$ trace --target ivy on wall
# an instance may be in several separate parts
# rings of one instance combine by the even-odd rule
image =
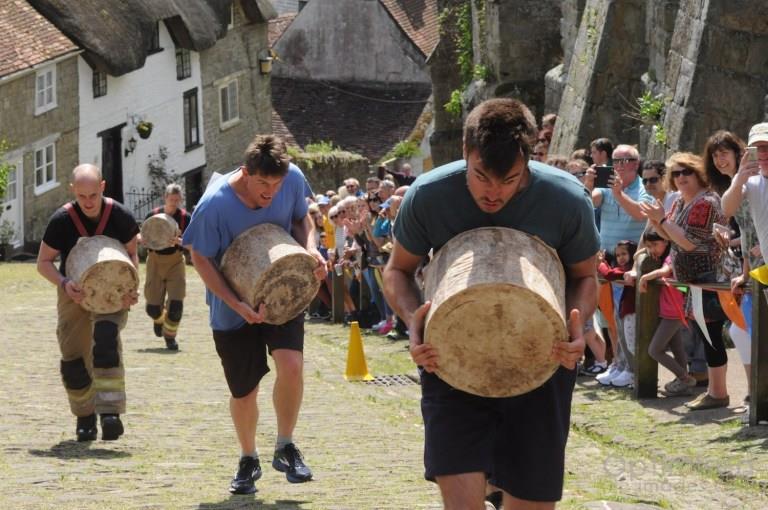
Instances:
[[[486,80],[492,76],[490,68],[484,64],[474,64],[475,58],[473,46],[472,13],[473,3],[478,21],[478,39],[481,43],[483,55],[488,53],[485,49],[486,39],[486,0],[474,0],[474,2],[465,2],[458,6],[444,9],[439,18],[441,36],[453,39],[455,45],[456,59],[462,83],[461,87],[452,91],[449,101],[443,105],[444,109],[455,117],[460,117],[462,113],[462,96],[473,79],[481,79]]]

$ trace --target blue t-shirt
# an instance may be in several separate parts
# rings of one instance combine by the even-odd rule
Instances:
[[[538,237],[546,244],[555,249],[563,264],[574,264],[586,260],[598,251],[599,243],[590,194],[577,179],[566,172],[534,161],[529,161],[530,177],[528,184],[497,212],[492,214],[483,212],[472,197],[467,186],[466,163],[461,160],[440,167],[418,177],[408,190],[399,209],[397,220],[394,224],[394,238],[410,253],[421,256],[426,255],[430,249],[438,250],[450,239],[461,233],[474,228],[496,226],[512,228]]]
[[[300,169],[292,164],[268,208],[250,209],[239,199],[229,182],[229,178],[240,169],[225,175],[209,185],[194,211],[192,218],[183,236],[183,246],[190,246],[201,255],[213,259],[218,266],[224,253],[238,235],[248,229],[259,224],[270,223],[280,226],[290,233],[292,229],[292,223],[305,217],[309,211],[305,196],[306,180]],[[240,328],[245,324],[245,320],[208,289],[206,289],[206,301],[210,309],[210,324],[212,329],[226,331]]]
[[[600,208],[600,229],[601,249],[613,253],[618,242],[624,240],[630,240],[638,243],[646,226],[646,220],[636,220],[627,212],[618,203],[609,189],[603,188],[598,188],[602,196],[602,202]],[[654,197],[647,193],[641,183],[639,175],[628,187],[623,190],[633,201],[653,203]]]

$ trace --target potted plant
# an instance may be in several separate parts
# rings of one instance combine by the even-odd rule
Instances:
[[[153,127],[153,123],[146,121],[140,121],[136,126],[136,130],[140,138],[145,139],[149,138],[151,134]]]
[[[12,248],[11,242],[15,236],[16,232],[14,223],[6,219],[0,223],[0,252],[4,261],[9,261]]]

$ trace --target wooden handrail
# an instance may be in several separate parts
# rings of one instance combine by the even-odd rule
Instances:
[[[634,372],[635,376],[633,396],[637,398],[657,398],[658,374],[658,364],[647,352],[659,321],[659,292],[663,281],[651,280],[645,292],[641,293],[636,289],[636,347]],[[751,387],[749,423],[752,426],[768,422],[768,307],[765,292],[768,287],[753,279],[752,284],[752,342],[750,383]],[[666,282],[675,287],[695,287],[712,291],[731,291],[730,283],[683,283],[667,278]],[[658,268],[659,264],[648,256],[640,260],[638,277]],[[622,285],[627,284],[621,280],[609,282],[599,277],[600,282]]]

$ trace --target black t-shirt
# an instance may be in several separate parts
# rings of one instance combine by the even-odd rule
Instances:
[[[59,270],[62,275],[66,275],[66,260],[69,253],[76,244],[80,235],[75,225],[64,207],[60,207],[52,215],[46,228],[43,240],[47,245],[61,253],[61,262]],[[113,200],[113,206],[108,221],[102,234],[115,239],[125,244],[131,241],[138,233],[139,229],[135,219],[130,211],[123,205]],[[92,220],[85,216],[77,203],[73,201],[74,210],[81,220],[86,230],[90,235],[94,234],[101,216],[97,220]],[[105,209],[105,202],[102,198],[102,214]]]
[[[181,230],[181,234],[183,234],[187,227],[191,218],[190,214],[185,210],[181,208],[177,208],[176,212],[172,216]],[[165,255],[172,254],[178,251],[182,251],[183,249],[181,245],[171,247],[160,250],[149,250],[154,251],[159,254]],[[159,213],[164,213],[164,207],[159,207],[154,209],[145,217],[145,221],[151,217]]]

